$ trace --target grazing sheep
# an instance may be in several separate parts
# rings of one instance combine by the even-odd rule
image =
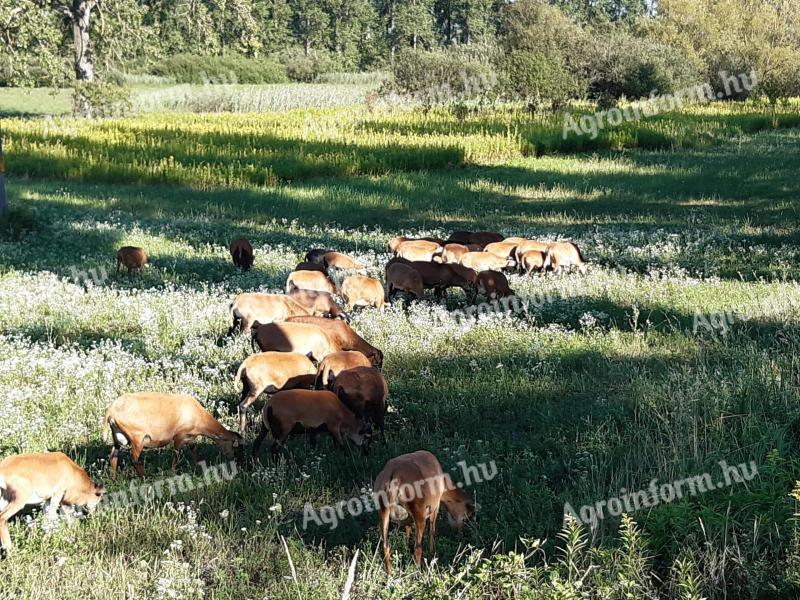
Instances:
[[[323,257],[323,264],[327,269],[334,268],[345,270],[361,270],[365,268],[364,265],[356,261],[344,254],[337,252],[328,252]]]
[[[286,288],[286,292],[290,293],[295,289],[302,289],[326,292],[332,295],[336,295],[336,289],[333,283],[328,276],[323,273],[315,271],[294,271],[287,276]]]
[[[526,252],[534,250],[547,253],[548,243],[535,240],[523,240],[517,244],[515,251],[515,257],[518,265],[520,265],[522,255]]]
[[[477,272],[488,270],[500,270],[508,267],[513,264],[512,260],[505,258],[501,258],[488,252],[468,252],[462,256],[459,264],[465,267],[472,269]]]
[[[387,267],[392,264],[404,264],[413,268],[421,275],[424,289],[435,289],[435,298],[439,299],[446,295],[447,288],[454,287],[461,287],[467,295],[473,291],[473,286],[477,273],[471,269],[461,265],[432,263],[417,261],[412,262],[396,256],[388,262]]]
[[[331,348],[330,353],[345,350],[352,350],[359,351],[367,357],[374,366],[381,367],[383,362],[383,352],[369,343],[360,336],[345,321],[328,319],[312,316],[300,316],[289,319],[287,324],[302,323],[316,326],[325,332],[330,340]]]
[[[342,371],[335,378],[333,385],[333,391],[343,403],[359,417],[364,418],[378,427],[385,442],[385,432],[384,425],[387,408],[388,386],[382,373],[374,367],[360,366]]]
[[[326,292],[301,289],[295,289],[287,295],[297,303],[305,308],[310,315],[334,318],[345,318],[344,314],[336,303],[332,295]],[[296,317],[302,315],[292,315]]]
[[[386,279],[388,287],[387,295],[387,299],[391,300],[392,296],[399,291],[404,292],[408,301],[413,294],[420,301],[424,296],[424,289],[421,275],[412,267],[405,264],[397,263],[387,265],[386,272]]]
[[[443,246],[445,242],[439,238],[429,237],[414,238],[398,236],[389,240],[386,247],[388,252],[394,254],[397,248],[401,243],[409,241],[423,241],[432,242]]]
[[[508,237],[504,238],[504,242],[512,243],[516,245],[526,240],[526,238],[522,237],[515,237],[511,236],[513,237]]]
[[[319,365],[315,382],[315,388],[332,390],[334,381],[338,374],[345,370],[361,366],[366,367],[372,367],[372,362],[361,352],[348,350],[331,353],[322,360]]]
[[[435,260],[441,261],[441,254],[443,247],[436,243],[422,240],[415,240],[401,243],[396,250],[395,255],[411,261],[417,261],[432,262]]]
[[[422,564],[422,544],[426,523],[429,527],[429,553],[434,554],[436,525],[440,504],[444,505],[451,527],[461,529],[465,522],[480,508],[468,495],[454,485],[449,475],[445,474],[437,458],[428,451],[422,450],[399,456],[388,461],[376,479],[373,488],[379,511],[379,521],[382,534],[385,566],[388,575],[392,572],[388,531],[390,520],[405,526],[407,541],[413,524],[415,529],[414,559],[417,566]]]
[[[494,242],[500,242],[504,240],[504,236],[498,233],[483,231],[485,232],[454,231],[448,239],[446,243],[457,243],[466,245],[471,244],[479,245],[482,248],[488,244]]]
[[[316,325],[300,322],[273,323],[263,324],[257,322],[252,325],[252,336],[251,340],[253,347],[257,347],[263,352],[271,351],[284,352],[296,352],[307,356],[317,363],[330,353],[341,349],[333,344],[326,332]],[[320,319],[324,321],[341,322],[327,319]]]
[[[345,311],[350,311],[356,306],[373,306],[380,311],[383,311],[384,299],[384,290],[382,282],[376,279],[365,276],[356,275],[348,277],[344,280],[341,286],[341,295],[346,302]]]
[[[317,263],[322,264],[325,254],[334,251],[330,249],[315,248],[307,252],[304,259],[306,262]]]
[[[313,388],[318,370],[307,356],[292,352],[262,352],[250,356],[244,360],[238,369],[234,380],[236,385],[242,382],[241,400],[239,406],[239,421],[240,433],[244,433],[247,414],[259,395],[265,391],[269,394],[273,394],[280,390],[298,388]]]
[[[306,262],[300,262],[294,269],[294,271],[317,271],[328,275],[328,271],[324,265],[320,263]]]
[[[502,259],[507,259],[509,266],[515,266],[517,262],[515,253],[517,244],[513,242],[503,241],[501,242],[495,242],[488,244],[484,247],[484,251],[492,254]]]
[[[233,334],[238,327],[243,334],[249,333],[253,323],[258,321],[264,324],[283,321],[290,317],[310,314],[310,310],[301,305],[291,295],[252,293],[243,293],[236,296],[230,305],[232,323],[227,335]]]
[[[289,435],[307,434],[313,447],[316,443],[316,434],[323,432],[328,432],[337,446],[342,445],[346,438],[361,446],[371,438],[371,427],[362,420],[358,419],[353,412],[344,405],[333,392],[325,390],[287,390],[276,393],[269,399],[262,414],[262,425],[253,447],[253,457],[257,456],[261,445],[269,430],[274,440],[271,450],[273,458],[277,457]]]
[[[568,270],[572,267],[578,267],[579,272],[586,273],[588,268],[583,256],[578,248],[574,243],[568,242],[556,242],[548,245],[545,260],[544,269],[549,269],[555,271],[564,270]]]
[[[490,299],[495,299],[507,297],[514,295],[504,274],[498,271],[489,270],[478,273],[475,285],[477,293],[481,294]]]
[[[239,238],[231,241],[229,248],[234,265],[246,271],[250,269],[254,262],[254,251],[250,242],[244,238]]]
[[[92,482],[85,470],[60,451],[9,456],[0,462],[0,547],[8,553],[13,549],[8,526],[8,520],[29,505],[37,505],[43,502],[48,502],[46,512],[49,519],[54,520],[61,505],[85,507],[89,512],[93,512],[102,499],[105,492],[103,485]]]
[[[142,392],[122,395],[110,404],[105,417],[105,431],[112,434],[113,447],[110,458],[112,474],[116,475],[119,453],[122,447],[130,445],[131,461],[139,476],[144,477],[144,470],[139,458],[144,448],[162,448],[172,443],[174,447],[172,469],[176,468],[182,446],[191,445],[194,462],[198,463],[194,441],[199,435],[212,439],[227,458],[241,459],[242,436],[225,428],[194,398],[188,395],[168,394],[153,392]]]
[[[131,275],[134,270],[141,272],[146,266],[148,262],[148,257],[144,250],[139,247],[126,246],[120,248],[117,252],[117,256],[116,260],[117,264],[116,273],[119,274],[121,267],[124,266],[127,268],[128,275]]]
[[[546,258],[546,253],[538,250],[530,250],[522,254],[521,257],[520,267],[529,275],[535,271],[540,272],[543,270]]]

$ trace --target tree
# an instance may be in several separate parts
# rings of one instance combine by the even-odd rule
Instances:
[[[74,65],[76,80],[90,82],[94,80],[94,66],[92,60],[92,53],[89,34],[92,12],[98,4],[98,0],[50,0],[55,10],[66,19],[73,32]]]
[[[0,0],[0,72],[0,85],[17,86],[62,86],[67,76],[67,64],[61,55],[61,47],[64,37],[60,17],[48,6],[44,6],[34,0]]]
[[[292,35],[290,26],[292,18],[292,11],[287,0],[255,0],[254,8],[257,18],[263,50],[267,54],[276,53],[289,45]]]
[[[293,28],[296,36],[303,46],[306,56],[311,53],[312,48],[324,45],[328,30],[328,16],[323,9],[320,2],[316,0],[292,0],[291,4],[293,12]]]
[[[397,5],[395,13],[396,17],[395,23],[396,27],[395,36],[399,45],[408,45],[416,50],[420,44],[430,48],[434,43],[435,39],[433,32],[433,0],[407,0]]]

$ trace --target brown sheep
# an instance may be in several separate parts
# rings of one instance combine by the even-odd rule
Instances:
[[[513,262],[509,259],[501,258],[488,252],[470,252],[465,254],[461,257],[460,264],[477,272],[488,270],[498,270],[509,267]]]
[[[435,289],[435,297],[438,299],[445,295],[448,288],[453,287],[461,287],[467,295],[473,290],[473,286],[477,273],[471,269],[461,265],[432,263],[417,261],[412,262],[399,257],[395,257],[387,263],[387,267],[393,264],[404,264],[413,268],[421,275],[424,289]]]
[[[244,360],[238,369],[234,380],[236,385],[242,382],[241,400],[238,408],[240,433],[244,433],[247,414],[261,393],[273,394],[280,390],[298,388],[313,388],[316,379],[317,369],[307,356],[292,352],[262,352],[250,356]]]
[[[509,265],[517,265],[516,252],[517,243],[505,241],[502,242],[494,242],[486,245],[484,251],[495,255],[500,258],[508,260]]]
[[[586,263],[579,249],[574,243],[568,242],[556,242],[548,245],[545,261],[544,268],[555,271],[564,270],[568,270],[572,267],[578,267],[579,272],[586,273],[588,268]]]
[[[441,238],[428,237],[414,238],[398,236],[389,240],[386,245],[387,251],[393,254],[395,253],[398,246],[402,243],[408,241],[422,241],[433,242],[443,246],[445,242]]]
[[[89,512],[93,512],[102,499],[105,492],[103,485],[92,482],[85,470],[60,451],[9,456],[0,462],[0,547],[8,553],[13,549],[7,521],[26,507],[44,502],[48,503],[46,512],[49,519],[54,520],[61,505],[85,507]]]
[[[251,244],[246,238],[239,238],[231,241],[229,248],[232,259],[234,265],[246,271],[250,269],[254,263],[254,252]]]
[[[443,247],[436,243],[422,240],[415,240],[401,243],[396,250],[395,255],[412,261],[417,261],[432,262],[435,260],[441,261],[441,254]]]
[[[482,294],[490,299],[494,299],[508,297],[514,295],[504,274],[498,271],[488,270],[478,273],[476,281],[476,289],[477,293]]]
[[[289,274],[286,284],[286,292],[290,293],[295,289],[302,289],[326,292],[332,295],[336,295],[336,289],[329,277],[322,273],[315,271],[296,271]]]
[[[257,347],[263,352],[271,351],[284,352],[296,352],[307,356],[317,363],[330,353],[342,349],[335,346],[326,332],[316,325],[302,322],[291,322],[262,324],[257,322],[252,325],[252,336],[251,340],[253,347]],[[341,322],[328,319],[321,319],[322,321]]]
[[[385,566],[388,575],[392,572],[388,531],[390,520],[405,526],[407,541],[413,524],[415,529],[414,559],[417,566],[422,564],[422,544],[425,527],[429,525],[429,553],[434,554],[436,525],[440,504],[444,505],[451,526],[460,530],[466,522],[480,507],[464,492],[454,485],[449,475],[445,474],[437,458],[428,451],[421,450],[399,456],[388,461],[376,479],[373,488],[379,512],[379,519],[382,535]]]
[[[337,252],[328,252],[323,257],[323,264],[327,269],[334,268],[345,270],[361,270],[365,268],[364,265],[356,261],[344,254]]]
[[[526,252],[534,250],[546,253],[548,245],[548,243],[535,240],[523,240],[517,244],[515,251],[515,257],[518,265],[520,265],[522,255]]]
[[[394,263],[386,266],[386,277],[388,289],[387,294],[387,299],[391,300],[392,296],[399,291],[404,292],[408,301],[413,296],[420,301],[424,296],[424,290],[422,278],[419,272],[409,265],[398,263]]]
[[[301,289],[295,289],[287,295],[297,303],[305,308],[310,315],[334,318],[345,318],[344,314],[334,300],[333,296],[326,292]],[[292,315],[296,317],[302,315]]]
[[[317,389],[332,389],[334,381],[338,374],[345,370],[361,366],[366,367],[371,367],[372,363],[363,353],[356,351],[340,351],[329,354],[321,361],[318,368],[314,387]]]
[[[388,386],[384,377],[380,371],[373,367],[360,366],[342,371],[335,378],[333,385],[333,391],[343,403],[359,417],[364,418],[378,427],[384,440],[386,439],[384,426],[387,409]]]
[[[328,271],[324,265],[319,263],[308,262],[304,262],[299,263],[294,269],[294,271],[317,271],[328,275]]]
[[[546,254],[544,252],[537,250],[530,250],[522,254],[521,257],[520,267],[529,275],[535,271],[539,272],[543,270],[546,258]]]
[[[384,290],[382,282],[376,279],[365,276],[355,275],[345,279],[341,285],[340,292],[346,303],[345,307],[345,311],[351,311],[356,306],[374,306],[379,311],[383,311],[384,299]]]
[[[359,351],[367,357],[374,366],[381,367],[383,362],[383,355],[382,351],[371,345],[354,331],[347,323],[341,320],[334,320],[311,316],[301,316],[290,318],[286,324],[301,323],[314,325],[326,332],[331,344],[331,353],[343,350],[352,350]]]
[[[257,456],[260,448],[269,430],[274,440],[271,450],[273,458],[277,457],[289,435],[307,434],[313,447],[316,443],[316,435],[321,432],[328,432],[337,446],[342,445],[347,438],[360,446],[369,441],[371,434],[371,427],[362,420],[358,419],[353,412],[344,405],[333,392],[325,390],[287,390],[276,393],[269,399],[262,414],[262,426],[253,446],[253,457]]]
[[[334,251],[330,249],[317,248],[311,250],[307,252],[304,259],[306,262],[317,263],[322,264],[325,254]]]
[[[448,243],[473,244],[483,247],[490,243],[503,241],[505,237],[498,233],[486,231],[482,232],[454,231],[447,241]]]
[[[458,263],[461,257],[471,250],[466,245],[454,243],[449,243],[444,245],[441,255],[442,263]]]
[[[263,324],[283,321],[292,316],[298,316],[310,314],[310,310],[305,308],[289,295],[253,293],[243,293],[236,296],[230,305],[232,324],[227,335],[233,334],[238,327],[243,334],[249,333],[254,322],[258,321]]]
[[[199,436],[205,436],[213,440],[227,458],[241,458],[242,436],[225,428],[194,398],[188,395],[166,394],[154,392],[124,394],[111,403],[105,415],[105,430],[112,433],[113,447],[110,458],[112,474],[117,474],[118,456],[122,446],[130,445],[132,462],[139,476],[144,477],[144,470],[139,458],[144,448],[160,448],[173,443],[174,449],[172,469],[176,468],[182,446],[190,443],[195,464],[197,459],[194,441]]]
[[[147,255],[143,249],[139,247],[126,246],[120,248],[117,252],[117,256],[116,260],[117,264],[116,273],[119,274],[121,267],[124,266],[127,268],[128,275],[131,275],[134,270],[141,272],[147,266],[148,260]]]

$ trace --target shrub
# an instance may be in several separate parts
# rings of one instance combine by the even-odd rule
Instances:
[[[550,57],[523,50],[517,50],[509,53],[504,57],[501,64],[502,70],[501,89],[509,96],[526,101],[531,109],[539,108],[547,101],[556,109],[570,99],[580,94],[579,84],[575,77],[571,74],[558,56]]]
[[[293,81],[304,82],[313,82],[318,80],[322,75],[340,70],[340,65],[331,55],[326,52],[319,51],[306,55],[304,51],[300,48],[290,48],[279,54],[278,59],[283,66],[289,79]]]
[[[233,54],[221,56],[200,56],[188,54],[179,54],[168,58],[154,65],[151,71],[152,75],[173,79],[178,83],[203,84],[256,84],[281,83],[286,81],[286,73],[284,68],[273,60],[266,58],[253,59]]]
[[[129,89],[116,83],[98,81],[84,82],[79,81],[74,84],[73,91],[73,113],[78,116],[89,117],[98,117],[119,116],[130,111],[131,106]]]

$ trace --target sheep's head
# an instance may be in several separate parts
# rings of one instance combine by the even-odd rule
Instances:
[[[374,349],[374,350],[370,352],[366,357],[371,361],[372,365],[378,368],[382,368],[384,357],[382,351],[378,349]]]

